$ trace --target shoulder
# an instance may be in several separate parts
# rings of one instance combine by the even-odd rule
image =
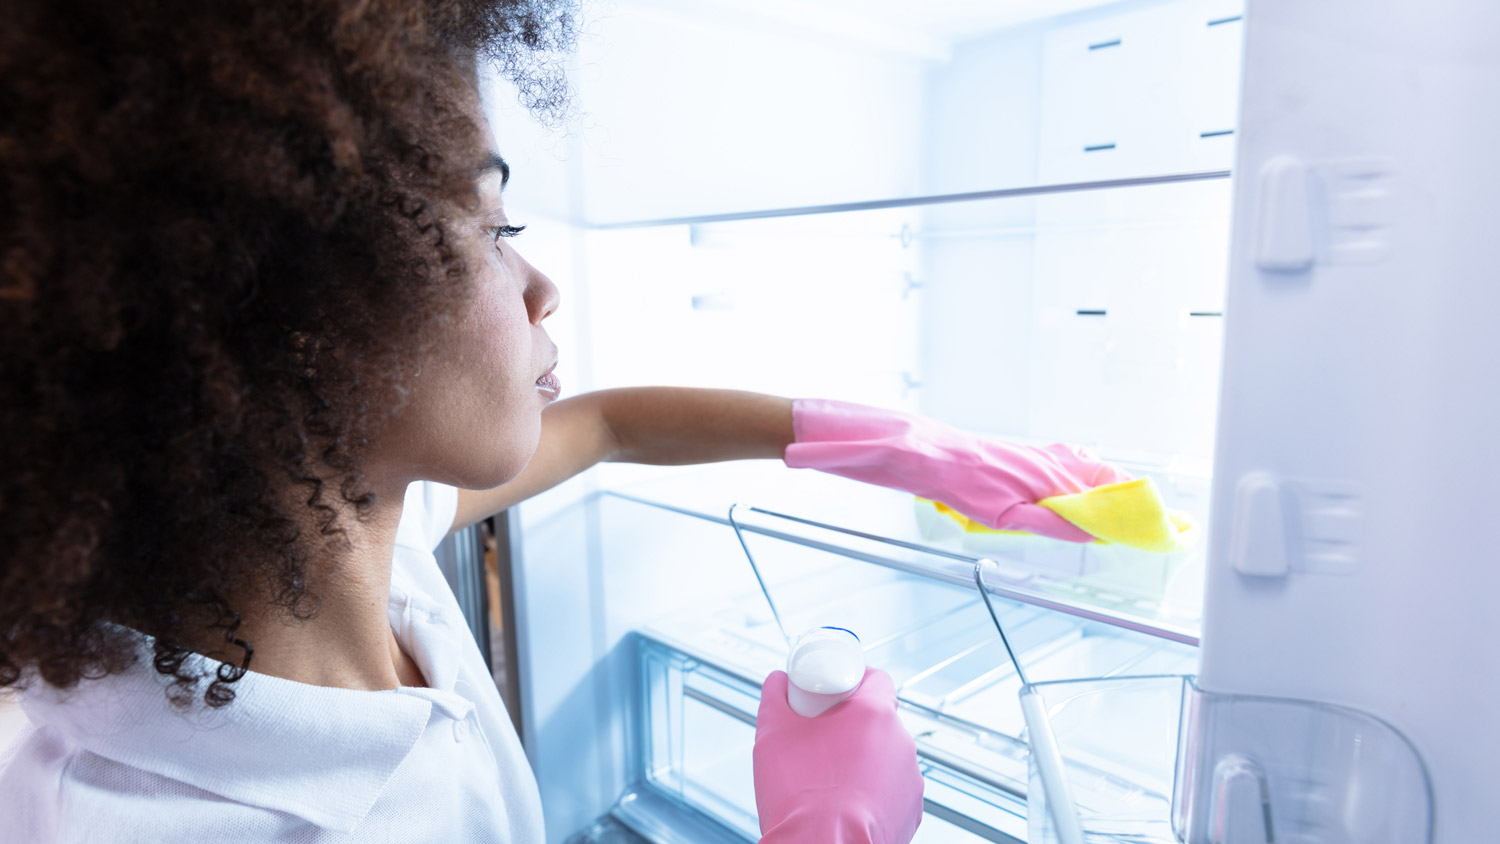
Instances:
[[[14,741],[0,756],[0,817],[5,817],[9,831],[17,834],[20,840],[41,842],[58,841],[58,826],[62,816],[61,809],[62,774],[71,760],[70,748],[57,736],[34,726],[27,726],[17,736]]]
[[[42,727],[28,727],[0,759],[0,817],[5,817],[5,835],[16,835],[14,840],[47,844],[108,841],[123,844],[217,840],[280,840],[304,822],[292,816],[230,801],[194,786],[103,757],[70,743],[58,731]]]

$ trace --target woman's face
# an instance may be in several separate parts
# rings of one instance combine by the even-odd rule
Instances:
[[[558,397],[559,385],[552,373],[558,352],[541,323],[558,308],[559,292],[553,283],[522,258],[507,235],[515,233],[500,198],[509,171],[497,154],[481,170],[478,215],[458,223],[456,235],[473,277],[473,294],[442,337],[423,356],[406,401],[379,448],[384,466],[397,479],[429,479],[469,489],[496,487],[515,477],[529,462],[539,441],[541,409]]]

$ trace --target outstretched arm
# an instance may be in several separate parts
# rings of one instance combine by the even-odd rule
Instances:
[[[598,391],[559,401],[543,410],[541,437],[536,453],[522,473],[504,485],[489,490],[460,490],[458,511],[451,530],[461,529],[559,484],[599,462],[611,461],[666,465],[677,465],[757,458],[780,459],[793,439],[792,400],[741,391],[661,387],[641,387]]]

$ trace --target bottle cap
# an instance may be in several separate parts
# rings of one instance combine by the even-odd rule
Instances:
[[[808,631],[799,637],[788,658],[787,671],[789,679],[788,700],[794,710],[807,717],[813,717],[842,700],[852,695],[862,681],[865,671],[864,653],[858,637],[846,628],[822,627]]]

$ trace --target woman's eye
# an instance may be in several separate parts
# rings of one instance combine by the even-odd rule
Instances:
[[[498,245],[500,238],[507,238],[516,236],[525,230],[526,226],[519,226],[503,225],[505,226],[492,227],[491,232],[495,243]]]

